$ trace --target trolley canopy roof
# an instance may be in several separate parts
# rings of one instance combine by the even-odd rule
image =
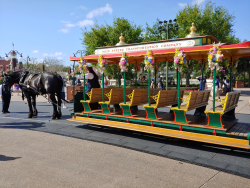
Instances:
[[[213,47],[213,44],[201,46],[194,46],[191,39],[181,41],[175,41],[173,45],[171,42],[167,42],[166,44],[160,43],[151,44],[151,46],[147,48],[147,46],[143,46],[146,47],[146,50],[141,50],[133,52],[127,52],[126,55],[128,58],[129,63],[140,63],[144,61],[144,57],[147,53],[148,49],[152,51],[156,62],[169,61],[173,61],[173,57],[175,52],[175,48],[178,47],[183,50],[186,55],[186,60],[192,60],[207,59],[207,55],[209,50]],[[224,44],[217,44],[222,51],[224,58],[229,58],[250,57],[250,41],[241,43],[235,44],[222,43]],[[122,55],[122,51],[118,53],[106,53],[95,55],[90,55],[82,57],[86,62],[93,63],[97,63],[99,55],[103,55],[108,64],[118,64]],[[171,48],[159,49],[161,48],[155,49],[153,47],[153,45],[164,45],[168,45],[172,45]],[[70,57],[70,61],[79,61],[81,57]],[[115,49],[120,49],[124,48],[124,44],[123,46],[118,46],[112,47]],[[125,48],[133,48],[137,45],[130,45],[129,47],[127,44]],[[186,46],[190,44],[192,46]],[[108,48],[102,48],[105,49],[110,49]]]

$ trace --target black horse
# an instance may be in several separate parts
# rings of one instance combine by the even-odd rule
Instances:
[[[39,74],[32,74],[27,71],[23,72],[21,71],[17,71],[9,74],[5,74],[4,77],[4,83],[10,87],[15,83],[19,83],[22,93],[23,101],[24,99],[24,95],[27,99],[28,104],[29,108],[29,111],[28,118],[32,118],[33,116],[37,116],[38,112],[36,108],[36,97],[37,95],[41,95],[48,94],[49,98],[52,103],[53,107],[53,114],[51,118],[53,119],[57,118],[60,119],[62,115],[61,110],[61,93],[63,85],[63,80],[61,76],[57,74],[49,72],[47,72]],[[55,96],[55,94],[57,97],[57,102]]]

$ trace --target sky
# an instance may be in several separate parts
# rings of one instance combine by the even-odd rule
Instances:
[[[94,23],[101,24],[112,24],[114,17],[122,17],[144,27],[147,22],[151,26],[155,23],[157,18],[160,20],[174,20],[178,12],[184,8],[186,4],[191,4],[198,3],[204,7],[205,0],[156,0],[152,1],[146,0],[129,0],[125,1],[111,0],[46,0],[0,0],[0,56],[4,58],[6,53],[13,49],[14,42],[14,49],[23,54],[23,57],[37,58],[41,61],[46,57],[54,57],[63,60],[65,66],[72,65],[68,58],[79,50],[84,50],[82,43],[81,45],[82,32],[81,28],[86,27],[89,29]],[[217,6],[223,6],[232,14],[236,17],[234,27],[236,37],[239,37],[241,41],[245,40],[250,41],[250,13],[249,9],[250,5],[250,0],[236,0],[211,0]],[[196,32],[199,33],[199,27]]]

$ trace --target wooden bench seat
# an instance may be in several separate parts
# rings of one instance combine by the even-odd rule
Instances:
[[[102,108],[102,112],[106,114],[111,114],[110,110],[109,105],[116,105],[124,101],[124,96],[123,98],[124,94],[123,96],[124,92],[124,89],[122,88],[113,88],[106,94],[105,94],[108,99],[109,100],[105,100],[105,102],[99,102],[99,104],[100,104]],[[126,88],[125,91],[125,95],[128,95],[131,94],[134,89],[135,88]],[[126,102],[130,101],[130,99],[126,96]]]
[[[128,95],[127,95],[130,100],[124,104],[125,103],[120,103],[120,105],[122,108],[123,112],[123,116],[132,116],[131,110],[131,106],[135,106],[142,105],[146,103],[147,95],[148,90],[146,89],[134,89],[132,93]],[[153,91],[152,92],[153,94]]]
[[[89,104],[91,103],[95,103],[99,102],[103,100],[102,97],[102,88],[92,88],[90,92],[86,93],[86,94],[89,98],[89,99],[84,101],[84,100],[79,101],[83,104],[84,108],[84,112],[92,112],[91,108]],[[104,88],[104,100],[108,100],[108,98],[105,94],[109,92],[110,92],[111,88]]]
[[[161,90],[155,95],[150,97],[156,102],[155,104],[151,104],[143,105],[146,111],[146,118],[149,119],[156,119],[158,120],[156,109],[172,105],[176,105],[178,104],[177,100],[178,96],[178,90]],[[184,92],[184,90],[180,90],[180,98],[183,98]],[[180,100],[181,102],[181,99]]]
[[[228,118],[235,119],[235,108],[237,107],[240,95],[240,92],[228,92],[226,95],[226,97],[220,99],[216,99],[216,101],[220,103],[222,105],[215,107],[215,111],[212,110],[214,109],[206,110],[205,113],[207,113],[208,118],[208,122],[207,126],[211,127],[215,127],[224,128],[224,126],[222,122],[222,117]]]
[[[210,90],[207,90],[203,91],[194,91],[190,92],[188,96],[182,98],[184,103],[186,103],[185,105],[181,105],[180,108],[176,107],[173,107],[170,109],[174,111],[175,118],[174,122],[188,124],[188,122],[186,116],[186,112],[191,110],[198,109],[203,109],[204,112],[205,110],[205,109],[208,104],[209,97],[210,93]]]

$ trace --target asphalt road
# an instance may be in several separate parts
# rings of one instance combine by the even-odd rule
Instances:
[[[12,102],[10,106],[10,114],[0,114],[0,129],[8,128],[19,129],[26,129],[50,133],[87,140],[113,145],[165,157],[198,165],[245,177],[250,178],[250,151],[226,147],[222,147],[215,145],[195,142],[184,140],[168,138],[131,131],[109,128],[93,125],[89,125],[65,121],[69,118],[73,104],[67,104],[68,108],[63,110],[63,118],[60,120],[51,120],[50,117],[52,113],[52,105],[44,102],[40,102],[36,105],[39,113],[38,118],[29,119],[27,118],[28,108],[23,102]],[[250,123],[250,115],[246,114],[237,114],[236,116],[239,120],[239,122]],[[192,114],[193,110],[187,113]],[[167,111],[170,109],[165,109],[162,111]]]

